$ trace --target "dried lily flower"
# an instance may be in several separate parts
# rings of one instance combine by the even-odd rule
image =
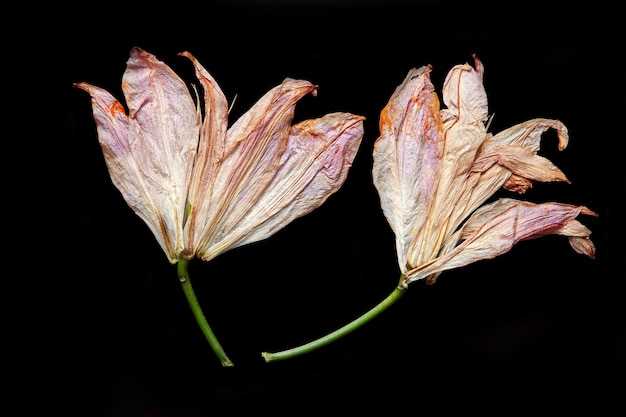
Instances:
[[[567,129],[559,120],[534,119],[514,126],[494,135],[487,132],[488,113],[486,93],[483,86],[483,65],[474,57],[476,69],[468,64],[454,66],[444,81],[443,100],[448,109],[439,110],[439,101],[429,77],[431,66],[411,70],[392,96],[380,117],[381,134],[374,147],[373,180],[380,196],[382,209],[395,234],[398,260],[403,277],[399,285],[405,287],[411,282],[428,277],[431,284],[440,272],[504,254],[518,241],[550,234],[568,235],[571,246],[578,252],[593,258],[596,249],[589,238],[590,230],[574,219],[580,214],[597,215],[587,208],[558,203],[535,204],[511,199],[501,199],[476,209],[502,187],[523,194],[533,181],[568,181],[564,173],[547,159],[538,155],[542,133],[551,128],[556,130],[559,140],[559,150],[564,150],[568,143]]]
[[[308,93],[316,95],[317,87],[308,81],[288,79],[265,94],[256,104],[228,128],[228,102],[214,79],[189,52],[180,53],[194,64],[196,74],[204,90],[204,104],[196,103],[184,81],[168,66],[140,48],[133,48],[121,83],[128,108],[128,115],[120,102],[104,89],[82,82],[73,85],[90,93],[99,140],[111,178],[127,203],[150,228],[172,264],[178,263],[179,277],[199,324],[225,366],[232,366],[206,323],[189,282],[186,262],[194,257],[209,260],[230,249],[270,237],[293,220],[306,214],[319,206],[343,184],[362,139],[364,117],[346,113],[334,113],[292,125],[295,104]]]
[[[326,345],[359,327],[383,311],[397,300],[411,282],[422,279],[432,284],[441,272],[506,253],[517,242],[550,234],[566,235],[573,250],[591,258],[595,257],[595,248],[589,237],[591,232],[576,219],[579,214],[597,215],[586,207],[557,203],[536,204],[509,198],[503,198],[482,206],[500,187],[522,194],[536,181],[568,181],[564,173],[548,160],[538,155],[541,136],[548,128],[557,130],[560,151],[568,145],[567,128],[558,120],[534,119],[509,128],[495,135],[487,132],[488,118],[487,97],[484,89],[482,63],[474,56],[475,69],[470,64],[458,65],[451,69],[444,82],[443,100],[447,108],[440,110],[440,103],[430,79],[431,66],[412,69],[395,91],[380,116],[380,133],[373,150],[373,182],[379,194],[383,212],[395,234],[397,255],[401,276],[397,288],[376,307],[352,322],[330,334],[307,344],[280,352],[262,354],[266,361],[287,359]]]

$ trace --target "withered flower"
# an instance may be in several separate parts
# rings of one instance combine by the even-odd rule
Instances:
[[[316,94],[317,87],[307,81],[286,78],[282,84],[272,89],[229,127],[227,100],[214,79],[188,51],[179,54],[191,60],[204,91],[202,106],[199,99],[194,100],[185,82],[168,66],[141,48],[132,48],[122,80],[122,87],[129,113],[108,91],[84,82],[73,85],[90,93],[99,140],[111,178],[127,203],[150,228],[172,264],[178,263],[179,276],[186,294],[203,330],[225,366],[231,365],[203,318],[188,279],[187,261],[195,257],[208,261],[230,249],[267,238],[291,222],[318,207],[343,184],[362,139],[364,117],[346,113],[334,113],[292,125],[296,103],[307,94]]]
[[[254,106],[228,128],[228,103],[217,83],[189,52],[179,54],[191,60],[204,90],[204,116],[183,80],[153,55],[138,48],[133,48],[122,81],[122,87],[128,108],[128,116],[121,103],[105,90],[84,82],[74,85],[90,93],[99,139],[112,180],[128,204],[147,223],[172,264],[181,257],[208,260],[230,249],[269,237],[296,218],[306,214],[319,206],[343,184],[362,139],[364,117],[345,113],[333,113],[314,120],[306,120],[292,126],[295,104],[308,93],[315,95],[317,87],[308,81],[288,79],[265,94]]]
[[[589,237],[591,232],[575,218],[580,214],[597,215],[586,207],[555,203],[535,204],[508,198],[503,198],[478,208],[501,187],[522,194],[536,181],[568,181],[564,173],[547,159],[538,155],[542,133],[551,128],[557,132],[560,151],[568,145],[568,130],[559,120],[532,119],[493,135],[487,132],[488,117],[487,98],[483,83],[483,66],[475,56],[475,68],[468,64],[454,66],[444,81],[443,100],[447,108],[440,110],[440,104],[430,79],[431,66],[410,70],[404,81],[395,91],[380,117],[380,135],[374,146],[373,180],[379,194],[383,212],[395,234],[398,261],[403,277],[399,285],[404,287],[413,281],[426,278],[431,284],[440,272],[504,254],[518,241],[550,234],[566,235],[575,251],[593,258],[596,250]]]
[[[597,215],[586,207],[557,203],[536,204],[509,198],[502,198],[481,206],[501,188],[522,194],[536,181],[568,181],[564,173],[547,159],[538,155],[541,135],[550,128],[557,132],[561,151],[568,145],[567,128],[559,120],[535,119],[514,126],[494,135],[487,132],[489,122],[486,92],[483,85],[483,65],[474,57],[475,68],[468,64],[458,65],[451,69],[444,82],[443,100],[447,108],[442,109],[430,79],[431,66],[410,70],[402,83],[396,89],[380,116],[380,133],[373,150],[373,182],[379,194],[383,212],[395,234],[397,257],[401,273],[398,286],[387,298],[365,314],[332,333],[301,346],[275,353],[262,352],[266,361],[282,360],[314,350],[344,336],[375,317],[399,299],[411,282],[422,279],[432,284],[441,272],[500,255],[510,250],[517,242],[550,234],[566,235],[573,250],[591,258],[595,257],[595,248],[589,237],[591,232],[575,218],[580,214]]]

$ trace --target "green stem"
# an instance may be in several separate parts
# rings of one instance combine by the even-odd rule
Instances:
[[[229,359],[216,337],[206,319],[199,304],[192,286],[188,270],[188,260],[180,257],[177,267],[178,277],[187,300],[196,319],[198,324],[214,352],[218,357],[224,367],[230,367],[234,366],[233,362]]]
[[[268,362],[283,360],[295,357],[312,351],[327,345],[355,330],[371,320],[397,301],[405,292],[406,287],[402,286],[397,286],[393,292],[377,305],[356,319],[340,328],[320,338],[300,346],[277,352],[272,353],[266,352],[262,352],[262,357]]]

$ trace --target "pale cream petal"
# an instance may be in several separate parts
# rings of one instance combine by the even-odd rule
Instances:
[[[493,159],[497,160],[497,164],[518,176],[526,178],[530,180],[545,182],[560,181],[570,183],[564,173],[549,160],[522,146],[512,145],[491,144],[486,146],[478,159],[477,157],[476,166],[480,165],[484,159]]]
[[[493,136],[492,141],[499,144],[517,145],[522,146],[534,152],[538,152],[540,148],[540,144],[543,133],[552,128],[556,131],[558,139],[558,149],[563,150],[567,147],[569,140],[568,131],[565,125],[558,120],[538,118],[529,120],[506,129]]]
[[[443,147],[439,114],[439,102],[429,77],[430,66],[410,70],[402,83],[397,87],[380,116],[380,135],[375,143],[373,153],[373,181],[379,195],[383,213],[395,234],[398,262],[401,269],[405,269],[407,262],[409,246],[414,237],[423,227],[428,218],[437,182]]]
[[[483,146],[475,164],[475,169],[479,170],[484,169],[485,164],[499,164],[490,169],[501,170],[505,169],[506,181],[502,184],[505,189],[522,194],[528,189],[532,187],[532,180],[543,181],[560,181],[569,182],[565,174],[549,160],[536,155],[540,148],[540,143],[543,133],[551,128],[556,130],[558,138],[558,146],[559,150],[565,149],[569,140],[567,128],[561,121],[549,119],[533,119],[507,129],[486,140]],[[526,149],[523,152],[520,148]]]
[[[497,170],[492,168],[484,172],[478,172],[470,171],[465,177],[463,181],[457,181],[454,197],[456,202],[451,209],[446,210],[445,214],[447,219],[446,224],[445,233],[440,240],[447,238],[452,233],[457,230],[460,224],[481,204],[493,196],[494,193],[502,186],[504,170]],[[452,198],[447,200],[448,204],[452,204]]]
[[[470,64],[457,65],[452,68],[448,73],[444,81],[443,90],[443,101],[447,109],[443,110],[444,113],[450,113],[443,116],[446,120],[450,117],[454,118],[464,125],[470,125],[478,123],[483,124],[487,120],[488,114],[488,105],[487,96],[483,84],[483,76],[484,70],[481,62],[474,55],[475,70]]]

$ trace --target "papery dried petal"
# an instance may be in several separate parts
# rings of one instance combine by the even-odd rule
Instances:
[[[480,60],[474,56],[475,70],[470,64],[457,65],[452,68],[448,73],[444,81],[443,90],[443,101],[447,108],[442,111],[444,121],[452,118],[459,121],[462,125],[469,125],[479,123],[483,124],[487,120],[488,114],[488,105],[487,96],[483,84],[483,77],[484,69]]]
[[[145,221],[172,263],[176,262],[183,247],[182,230],[185,212],[187,190],[198,141],[200,124],[194,103],[184,82],[166,65],[147,52],[135,47],[131,52],[123,78],[122,87],[129,109],[127,117],[122,105],[106,91],[86,83],[78,83],[74,85],[92,94],[93,111],[98,131],[98,136],[113,183],[119,189],[128,205]]]
[[[206,224],[205,219],[209,218],[209,211],[212,207],[211,201],[219,201],[221,191],[215,189],[215,180],[226,153],[226,136],[228,125],[228,102],[221,89],[215,80],[189,51],[178,54],[191,60],[195,68],[196,75],[203,87],[204,93],[204,114],[201,137],[188,195],[189,213],[188,220],[185,226],[185,249],[182,256],[189,259],[195,257],[197,235]],[[217,199],[213,198],[215,195],[219,195]]]
[[[467,64],[455,66],[448,74],[444,83],[443,98],[448,108],[440,111],[443,122],[442,138],[440,140],[444,143],[440,166],[437,173],[437,184],[434,198],[429,210],[427,222],[421,231],[414,236],[408,251],[408,262],[409,268],[419,265],[437,256],[442,241],[457,228],[458,224],[465,217],[458,214],[473,211],[476,206],[470,206],[473,189],[481,177],[472,172],[472,167],[483,142],[489,137],[484,124],[487,118],[487,99],[482,83],[482,64],[475,58],[476,70]]]
[[[206,261],[226,250],[234,247],[244,234],[269,219],[252,213],[260,213],[255,207],[267,192],[272,182],[280,180],[275,178],[280,167],[284,152],[287,148],[296,102],[309,92],[315,94],[316,86],[306,81],[300,80],[286,79],[282,84],[269,91],[247,112],[242,115],[227,132],[225,152],[218,170],[214,175],[214,192],[220,197],[212,199],[208,217],[202,227],[200,239],[197,243],[197,255]]]
[[[416,233],[421,230],[427,220],[436,187],[443,148],[439,110],[439,102],[429,77],[431,67],[422,67],[409,71],[402,84],[397,87],[380,116],[380,136],[376,141],[373,152],[373,182],[379,194],[383,212],[396,236],[396,245],[399,264],[403,267],[407,262],[409,247]]]
[[[536,154],[539,149],[541,135],[548,129],[555,129],[559,139],[559,150],[564,149],[568,141],[567,129],[560,121],[548,119],[533,119],[533,120],[516,125],[494,136],[487,134],[481,146],[476,154],[475,159],[470,170],[472,171],[457,188],[461,188],[465,196],[460,200],[465,204],[456,204],[454,212],[450,213],[450,225],[454,228],[477,207],[484,202],[501,187],[507,190],[521,194],[532,187],[532,181],[562,181],[570,183],[564,173],[550,161]]]
[[[304,121],[292,127],[287,148],[282,157],[275,177],[257,203],[242,220],[233,235],[242,239],[232,245],[235,247],[268,238],[293,220],[310,212],[321,205],[329,196],[337,191],[344,182],[357,152],[364,132],[363,123],[364,117],[345,113],[332,113],[318,119]]]
[[[474,165],[474,169],[479,169],[480,166],[490,159],[505,169],[518,176],[531,180],[544,182],[559,181],[569,182],[564,173],[549,160],[522,146],[493,144],[494,145],[486,145]]]
[[[490,259],[507,252],[519,241],[531,239],[550,234],[562,234],[567,232],[567,224],[573,221],[580,214],[595,214],[584,207],[557,203],[547,203],[537,204],[511,199],[501,199],[481,207],[467,220],[462,229],[454,234],[451,239],[461,242],[446,253],[432,261],[410,271],[407,275],[409,281],[425,278],[432,274],[466,265],[481,260]],[[583,229],[577,229],[578,235]]]
[[[554,129],[558,137],[558,149],[563,150],[567,147],[569,140],[568,130],[564,124],[559,120],[536,118],[513,126],[504,130],[493,136],[491,140],[495,143],[522,146],[534,152],[539,152],[542,134],[549,129]]]
[[[595,260],[595,246],[589,237],[591,232],[588,228],[576,220],[571,220],[559,228],[554,230],[552,233],[567,236],[571,246],[577,253],[585,255]],[[581,210],[581,214],[591,215],[597,218],[598,214],[583,206]]]

